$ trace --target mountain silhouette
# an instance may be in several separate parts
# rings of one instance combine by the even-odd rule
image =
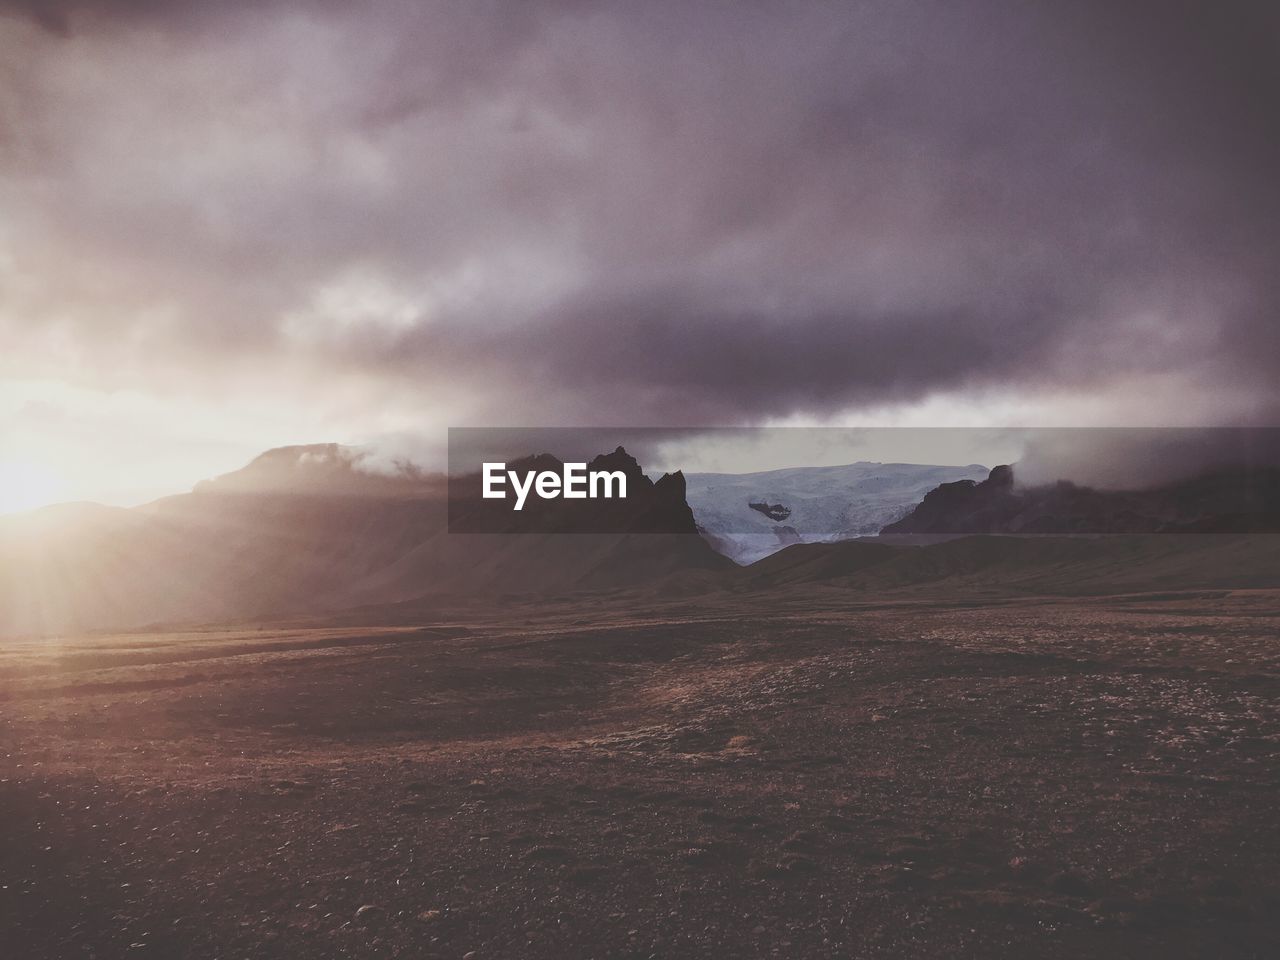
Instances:
[[[536,510],[497,533],[460,534],[449,531],[449,480],[405,466],[371,470],[357,452],[334,444],[271,449],[238,471],[198,484],[192,491],[131,509],[66,504],[0,520],[0,634],[44,634],[167,623],[239,620],[427,598],[465,598],[506,594],[552,596],[580,591],[628,588],[686,572],[722,570],[733,565],[696,534],[679,473],[651,483],[622,449],[592,462],[626,470],[636,499],[606,502],[610,524],[594,527],[584,521],[580,533],[569,535],[539,524]]]
[[[544,499],[531,494],[518,512],[511,499],[483,499],[481,474],[473,472],[449,479],[449,530],[454,533],[553,533],[598,534],[638,533],[697,534],[697,525],[685,497],[685,478],[680,471],[664,475],[655,482],[649,479],[636,459],[619,446],[611,453],[599,455],[586,464],[587,475],[599,471],[623,474],[626,482],[626,498]],[[506,469],[521,475],[531,472],[562,473],[565,463],[549,453],[514,460]]]
[[[1053,484],[1019,487],[1011,466],[997,466],[984,481],[963,480],[938,486],[906,517],[883,528],[883,534],[961,534],[986,533],[1049,534],[1216,533],[1280,533],[1280,470],[1273,467],[1221,468],[1191,478],[1146,489],[1123,491],[1099,490],[1063,481]]]

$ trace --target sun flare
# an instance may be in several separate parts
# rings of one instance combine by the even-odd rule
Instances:
[[[64,497],[67,484],[60,473],[46,465],[34,461],[13,459],[0,459],[0,514],[16,513],[41,507],[58,501]]]

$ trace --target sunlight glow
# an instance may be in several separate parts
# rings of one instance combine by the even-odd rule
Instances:
[[[20,512],[48,505],[64,498],[67,484],[64,477],[50,468],[38,463],[24,460],[0,459],[0,514]]]

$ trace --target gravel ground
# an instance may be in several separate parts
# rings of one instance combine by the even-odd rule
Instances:
[[[398,626],[307,623],[8,644],[0,648],[0,924],[14,958],[248,958],[993,957],[1271,957],[1280,955],[1280,762],[1280,596],[1265,591],[1097,600],[866,604],[819,592],[664,603],[620,600],[436,613]]]

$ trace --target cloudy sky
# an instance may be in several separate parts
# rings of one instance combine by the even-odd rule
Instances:
[[[439,450],[447,425],[1032,424],[1227,424],[1280,422],[1280,176],[1280,15],[1264,0],[951,0],[544,2],[169,2],[165,0],[0,0],[0,485],[0,510],[63,498],[133,504],[235,467],[270,445],[328,440]]]

